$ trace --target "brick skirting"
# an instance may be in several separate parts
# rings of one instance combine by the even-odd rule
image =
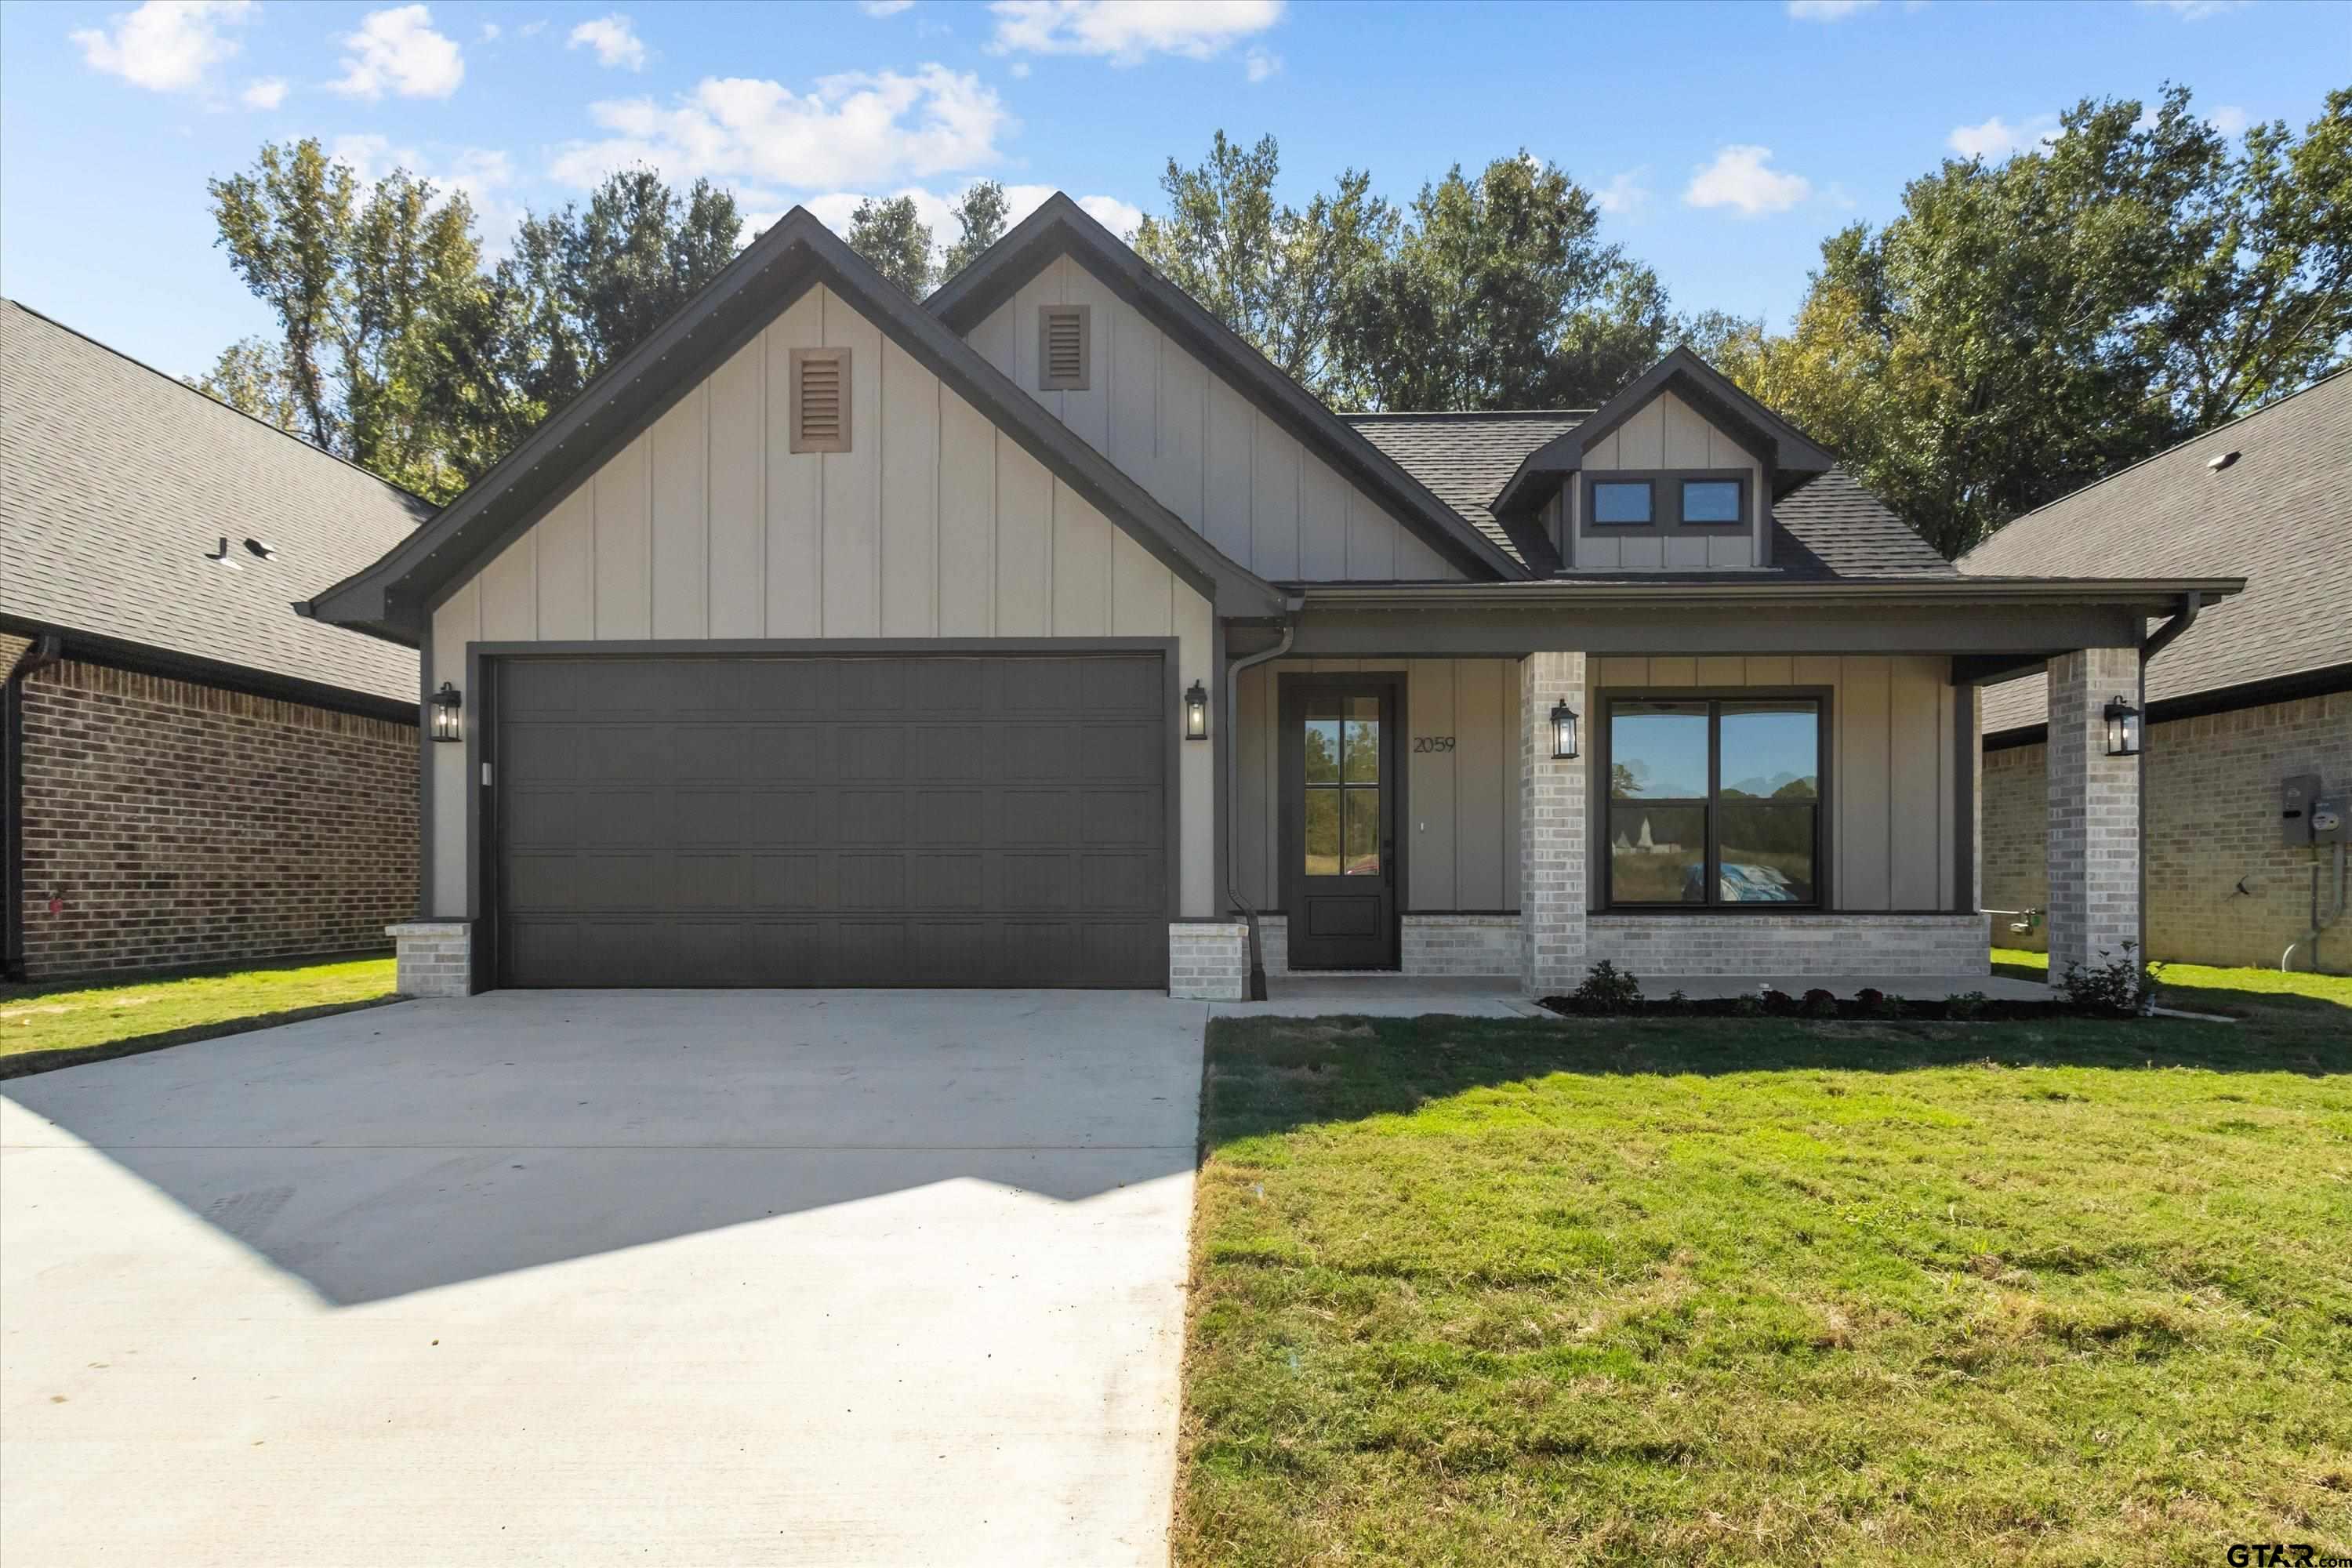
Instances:
[[[1590,917],[1588,963],[1606,958],[1640,977],[1672,975],[1750,975],[1766,978],[1835,975],[1975,976],[1990,973],[1985,920],[1975,914],[1871,914],[1867,913],[1685,915],[1594,914]]]
[[[1170,924],[1170,996],[1179,999],[1236,1001],[1246,999],[1248,967],[1246,924],[1237,921],[1180,921]]]
[[[417,876],[417,731],[413,726],[70,660],[37,670],[22,683],[24,957],[27,977],[43,978],[294,956],[383,951],[385,924],[415,910]]]
[[[405,921],[387,927],[385,934],[396,942],[395,991],[417,998],[463,997],[471,994],[470,924],[467,921]]]

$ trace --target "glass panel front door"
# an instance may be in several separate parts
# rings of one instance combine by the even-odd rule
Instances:
[[[1393,968],[1397,958],[1396,868],[1394,863],[1395,682],[1292,675],[1282,679],[1286,889],[1292,968]]]

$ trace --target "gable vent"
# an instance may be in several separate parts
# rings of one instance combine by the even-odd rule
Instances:
[[[1040,308],[1039,390],[1086,390],[1088,386],[1090,308],[1082,306],[1045,306]]]
[[[790,449],[795,453],[848,452],[851,448],[851,352],[845,348],[800,348],[793,350],[791,363],[792,426]]]

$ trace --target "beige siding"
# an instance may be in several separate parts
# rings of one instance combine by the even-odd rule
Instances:
[[[1065,255],[1048,264],[967,335],[973,347],[1227,555],[1268,578],[1318,580],[1457,579],[1463,575],[1416,533],[1317,457],[1077,262]],[[1045,305],[1090,307],[1089,385],[1082,391],[1037,388],[1037,311]]]
[[[1241,674],[1236,825],[1240,893],[1258,908],[1274,908],[1279,899],[1278,674],[1352,671],[1401,675],[1405,684],[1402,762],[1406,771],[1402,816],[1403,909],[1409,912],[1510,910],[1517,904],[1517,661],[1509,659],[1442,660],[1294,659],[1254,667]],[[1453,736],[1453,752],[1414,752],[1415,736]]]
[[[435,676],[465,684],[467,645],[476,641],[986,637],[1172,637],[1180,641],[1178,684],[1214,683],[1212,608],[1204,599],[841,300],[821,288],[812,289],[436,609],[432,635]],[[851,346],[853,449],[840,454],[791,454],[786,392],[793,347]],[[1186,915],[1213,914],[1213,746],[1181,748],[1179,903]],[[464,751],[434,748],[434,913],[461,919],[467,911]]]
[[[1769,486],[1756,458],[1673,393],[1663,392],[1588,450],[1583,463],[1587,471],[1653,470],[1691,468],[1739,468],[1748,470],[1757,527],[1748,536],[1705,535],[1580,539],[1574,536],[1582,488],[1574,476],[1565,489],[1558,514],[1564,560],[1583,570],[1675,570],[1754,566],[1760,559],[1759,543],[1769,522]]]
[[[1600,658],[1589,662],[1588,713],[1599,722],[1599,693],[1603,688],[1813,686],[1831,689],[1830,779],[1832,896],[1837,910],[1856,911],[1950,909],[1955,900],[1955,812],[1961,768],[1974,763],[1955,754],[1956,699],[1948,680],[1948,660],[1939,657],[1736,656],[1726,658]]]

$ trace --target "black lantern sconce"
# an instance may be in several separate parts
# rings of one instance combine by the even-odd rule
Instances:
[[[463,740],[462,710],[462,696],[451,683],[445,681],[430,700],[432,708],[432,735],[436,742],[457,742]]]
[[[2119,695],[2109,701],[2104,710],[2106,728],[2106,752],[2110,756],[2129,756],[2138,754],[2141,749],[2141,712]]]
[[[1573,760],[1579,755],[1578,714],[1563,700],[1554,706],[1550,715],[1555,746],[1553,755],[1556,760]]]
[[[1202,684],[1197,679],[1185,694],[1184,702],[1185,738],[1189,741],[1204,741],[1208,733],[1208,695]]]

